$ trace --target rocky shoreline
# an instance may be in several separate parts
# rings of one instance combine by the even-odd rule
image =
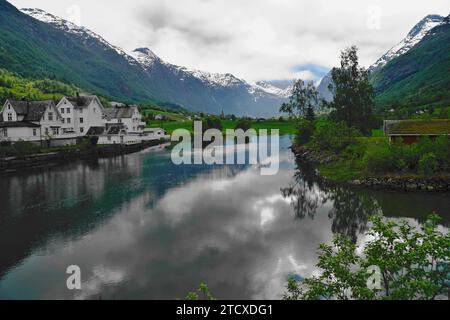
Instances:
[[[450,176],[438,177],[421,177],[399,176],[382,176],[378,177],[369,177],[342,182],[351,186],[358,187],[388,190],[407,191],[441,192],[450,192]],[[338,157],[323,152],[311,150],[301,147],[294,147],[293,145],[292,150],[296,156],[302,160],[312,164],[328,164],[338,160]]]

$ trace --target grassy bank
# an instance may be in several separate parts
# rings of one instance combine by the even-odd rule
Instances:
[[[346,182],[358,179],[389,177],[397,178],[401,177],[410,178],[450,177],[450,138],[444,136],[436,139],[422,138],[418,143],[410,145],[401,143],[392,143],[377,130],[372,133],[372,137],[363,137],[356,130],[350,129],[341,124],[330,123],[315,127],[307,143],[302,143],[298,138],[296,144],[302,144],[302,149],[319,155],[323,158],[332,158],[334,161],[327,161],[318,165],[319,172],[330,181],[339,182]]]
[[[265,129],[270,130],[276,129],[280,130],[280,134],[283,135],[295,134],[297,130],[295,123],[290,121],[285,121],[267,120],[265,121],[251,121],[251,128],[257,130]],[[176,121],[172,122],[162,121],[151,121],[147,124],[149,128],[153,128],[160,127],[167,131],[170,135],[175,129],[185,129],[193,133],[193,121]],[[221,122],[222,130],[224,131],[228,129],[235,129],[238,121],[228,120],[222,120]]]

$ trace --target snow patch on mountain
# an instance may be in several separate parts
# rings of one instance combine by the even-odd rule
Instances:
[[[283,90],[275,87],[267,83],[262,82],[252,85],[242,79],[240,79],[229,73],[223,74],[206,72],[198,70],[190,70],[186,68],[168,63],[159,58],[150,48],[136,48],[132,53],[127,53],[122,49],[111,44],[99,35],[84,27],[78,25],[37,8],[23,8],[22,12],[42,22],[53,25],[54,27],[71,34],[77,35],[84,41],[96,40],[105,46],[105,50],[113,50],[126,59],[132,65],[136,65],[141,67],[148,72],[151,72],[152,68],[159,64],[165,66],[178,77],[180,81],[184,81],[188,77],[196,78],[211,87],[218,88],[242,88],[248,91],[249,94],[253,95],[255,101],[262,97],[270,97],[282,99],[286,98],[288,90]]]
[[[280,88],[269,83],[264,81],[260,81],[256,82],[255,85],[253,85],[264,91],[280,97],[288,98],[291,96],[292,90],[292,86],[288,87],[284,89]]]
[[[385,66],[389,62],[397,57],[406,53],[418,43],[422,40],[429,31],[437,26],[443,22],[444,17],[437,15],[428,15],[417,24],[413,28],[404,39],[392,48],[378,60],[369,68],[369,71],[373,72]]]
[[[80,37],[85,41],[94,39],[98,41],[105,46],[105,50],[113,50],[126,59],[130,63],[136,65],[137,61],[121,49],[111,44],[103,38],[97,34],[86,28],[82,26],[79,26],[71,22],[49,13],[41,9],[35,8],[24,8],[20,11],[42,22],[53,25],[56,28],[66,32],[72,34],[76,35]]]

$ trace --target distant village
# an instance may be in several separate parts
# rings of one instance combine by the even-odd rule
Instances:
[[[1,110],[0,117],[0,142],[11,142],[26,141],[46,147],[54,147],[75,145],[84,137],[98,137],[98,144],[134,144],[167,138],[165,130],[158,128],[146,128],[146,123],[142,121],[142,116],[137,106],[129,106],[118,103],[112,103],[112,107],[105,108],[98,97],[94,95],[79,95],[71,97],[64,97],[56,104],[52,101],[6,100]]]

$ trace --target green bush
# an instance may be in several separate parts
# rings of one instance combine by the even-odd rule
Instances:
[[[17,155],[24,155],[35,154],[40,152],[40,146],[36,145],[31,142],[25,141],[19,141],[15,143],[12,145],[13,149]]]
[[[328,121],[320,125],[315,131],[312,137],[311,142],[312,146],[317,149],[320,150],[330,151],[335,153],[339,153],[345,149],[349,146],[357,142],[356,137],[362,136],[357,129],[348,127],[342,122],[338,123],[330,121]]]
[[[306,120],[300,120],[298,124],[298,132],[296,138],[296,144],[301,146],[306,144],[309,143],[314,133],[314,129],[315,129],[314,125],[315,124],[310,121]]]
[[[251,129],[251,121],[247,119],[239,119],[235,127],[236,130],[241,129],[245,132],[246,131],[250,129]]]
[[[423,174],[434,174],[438,172],[439,166],[438,160],[435,154],[430,152],[422,156],[422,157],[419,162],[419,172]]]
[[[385,172],[392,171],[395,167],[395,158],[391,148],[388,142],[383,142],[372,145],[370,148],[368,148],[364,156],[363,161],[364,165],[369,171],[376,172]]]

